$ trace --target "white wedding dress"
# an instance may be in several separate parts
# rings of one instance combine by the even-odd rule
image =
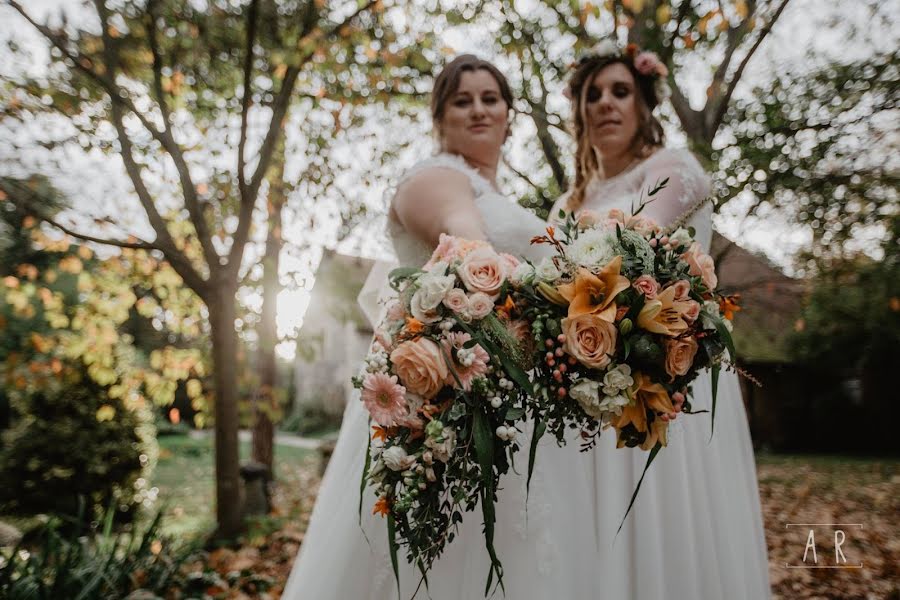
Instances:
[[[569,500],[576,494],[587,494],[580,459],[573,447],[561,449],[548,437],[541,441],[531,485],[527,516],[525,508],[525,476],[530,435],[526,431],[522,438],[523,450],[516,455],[516,473],[511,471],[501,480],[496,507],[495,548],[503,566],[506,599],[523,600],[594,598],[594,566],[587,551],[594,549],[594,539],[584,533],[589,515],[572,513]],[[358,516],[360,478],[368,441],[368,416],[361,403],[352,398],[345,412],[338,442],[324,477],[302,546],[282,596],[286,600],[396,600],[397,592],[388,551],[385,519],[371,514],[375,499],[368,489],[363,498],[362,528]],[[547,225],[533,214],[497,193],[484,178],[457,156],[442,154],[417,164],[400,182],[428,168],[451,168],[469,176],[485,234],[496,250],[536,260],[549,253],[549,246],[530,246],[530,238],[543,232]],[[466,512],[458,535],[428,573],[430,597],[436,600],[476,600],[483,597],[490,563],[484,542],[481,511]],[[427,262],[432,250],[397,224],[389,220],[389,230],[400,265],[419,266]],[[406,563],[402,547],[400,557],[401,600],[411,599],[421,576],[417,569]],[[416,598],[428,598],[423,585]]]
[[[605,432],[595,450],[577,457],[581,476],[591,489],[572,496],[571,510],[588,517],[583,527],[593,529],[597,544],[594,556],[596,585],[588,598],[651,600],[763,600],[770,597],[766,548],[751,440],[737,375],[723,370],[719,378],[714,435],[710,443],[710,414],[681,415],[671,425],[668,446],[662,449],[648,470],[634,506],[617,538],[615,534],[648,458],[646,452],[634,449],[616,449],[614,431]],[[712,233],[711,223],[712,205],[706,200],[710,189],[708,177],[694,157],[685,150],[662,149],[621,175],[589,184],[582,209],[604,214],[615,207],[631,214],[641,195],[668,176],[670,182],[641,213],[664,226],[682,220],[696,229],[696,238],[708,252]],[[692,405],[694,410],[711,408],[711,383],[709,373],[703,371],[693,385]]]

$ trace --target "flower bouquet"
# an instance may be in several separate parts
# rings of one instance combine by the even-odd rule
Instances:
[[[400,268],[390,274],[391,285],[398,295],[389,305],[365,362],[365,372],[353,380],[374,423],[361,484],[360,512],[364,486],[371,485],[377,498],[373,512],[386,516],[392,564],[399,588],[398,549],[405,546],[408,561],[418,566],[427,587],[427,570],[452,540],[465,511],[472,511],[480,502],[484,520],[484,535],[491,560],[486,593],[495,575],[502,588],[502,567],[493,547],[495,495],[499,480],[510,469],[531,386],[526,373],[531,352],[525,348],[531,337],[526,323],[510,319],[509,277],[519,264],[517,258],[496,252],[486,243],[443,235],[430,260],[421,268]]]
[[[580,429],[584,451],[593,447],[602,431],[611,427],[617,435],[617,447],[639,447],[650,452],[646,467],[667,442],[668,424],[681,413],[691,413],[691,384],[703,368],[710,368],[713,382],[712,415],[714,420],[717,378],[727,350],[734,359],[729,319],[736,308],[733,298],[719,296],[713,261],[699,246],[691,229],[679,228],[670,234],[639,214],[645,203],[630,216],[614,209],[604,217],[586,211],[577,219],[561,212],[559,232],[552,227],[531,242],[551,244],[557,252],[536,265],[522,263],[514,274],[514,302],[522,317],[531,323],[534,342],[533,368],[535,429],[531,448],[545,431],[550,431],[562,445],[567,427]]]

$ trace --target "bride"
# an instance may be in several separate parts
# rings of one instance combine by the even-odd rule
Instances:
[[[538,261],[548,250],[546,246],[530,246],[530,238],[543,232],[546,224],[525,209],[503,197],[497,189],[496,172],[502,146],[508,134],[512,96],[506,79],[493,65],[468,54],[452,60],[435,80],[430,109],[441,153],[418,164],[402,176],[390,207],[389,231],[400,265],[421,266],[427,261],[441,233],[490,241],[497,250]],[[287,600],[394,600],[397,596],[383,518],[370,514],[375,499],[368,489],[363,498],[362,524],[359,520],[359,484],[369,438],[368,417],[360,401],[349,402],[337,445],[324,477],[305,538],[282,597]],[[510,471],[501,482],[496,508],[495,547],[503,565],[506,597],[517,600],[593,598],[594,568],[587,549],[594,543],[583,531],[583,518],[569,510],[571,497],[588,494],[576,455],[557,449],[554,443],[543,443],[535,464],[526,519],[525,478]],[[428,574],[430,596],[436,600],[471,600],[482,598],[490,560],[484,545],[480,511],[466,513],[458,534]],[[401,559],[400,577],[403,600],[411,598],[421,577],[418,570]],[[528,448],[528,435],[524,435],[523,447]],[[426,597],[424,586],[418,597]],[[518,462],[520,473],[526,463]]]
[[[673,599],[765,599],[770,597],[766,549],[753,454],[747,420],[736,374],[723,371],[719,380],[714,435],[710,443],[710,414],[682,415],[669,427],[670,439],[647,472],[638,497],[617,538],[616,533],[646,463],[647,453],[625,448],[615,449],[614,435],[602,435],[597,448],[578,457],[590,492],[573,498],[572,510],[589,516],[597,542],[595,560],[597,585],[591,598],[652,600]],[[708,253],[712,234],[709,178],[689,151],[664,148],[662,126],[651,113],[659,100],[666,72],[653,53],[640,53],[631,46],[623,52],[610,42],[603,42],[577,64],[566,92],[572,102],[576,143],[575,180],[572,190],[557,203],[552,212],[591,210],[603,216],[612,208],[631,214],[647,191],[668,177],[668,183],[640,213],[664,227],[694,226],[697,239]],[[693,383],[693,410],[711,408],[711,385],[709,375],[703,374]]]

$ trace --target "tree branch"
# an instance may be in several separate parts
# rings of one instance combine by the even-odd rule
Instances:
[[[252,98],[251,89],[252,70],[254,57],[253,50],[255,43],[258,7],[258,0],[251,0],[248,11],[247,22],[246,50],[243,68],[243,92],[241,102],[241,114],[240,137],[237,152],[237,175],[242,197],[247,195],[247,185],[245,175],[246,164],[245,159],[245,152],[250,104]]]
[[[255,172],[246,190],[246,194],[242,194],[238,222],[229,253],[227,268],[236,275],[239,271],[245,245],[248,240],[253,210],[258,192],[273,155],[289,106],[295,84],[301,69],[310,59],[313,54],[309,53],[299,59],[298,64],[288,67],[280,91],[273,105],[273,112],[269,128],[259,151],[259,157]],[[369,0],[345,19],[323,33],[322,37],[326,40],[381,0]],[[313,10],[306,15],[304,30],[300,37],[301,41],[314,30],[314,22],[317,16]]]
[[[790,1],[791,0],[782,0],[780,6],[778,7],[770,20],[762,30],[754,43],[742,61],[732,77],[725,92],[722,96],[718,104],[706,114],[707,129],[710,133],[710,142],[712,136],[721,124],[728,107],[731,97],[737,84],[740,79],[747,64],[779,18]]]
[[[73,54],[50,29],[34,21],[16,0],[5,1],[16,10],[52,44],[74,63],[76,68],[101,85],[108,93],[112,106],[123,106],[136,116],[146,130],[165,148],[172,158],[178,171],[184,195],[185,203],[203,249],[204,255],[211,270],[220,264],[200,209],[195,188],[181,150],[175,141],[168,127],[161,131],[151,123],[143,113],[138,110],[125,91],[115,83],[114,68],[110,68],[106,76],[97,73],[91,66],[94,61],[79,51]],[[104,52],[107,62],[116,55],[110,55],[109,50],[113,42],[108,30],[108,17],[104,15],[101,19],[103,30]],[[107,10],[95,1],[99,14],[108,15]]]

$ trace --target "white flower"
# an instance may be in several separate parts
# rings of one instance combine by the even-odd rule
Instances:
[[[543,281],[551,282],[557,280],[562,274],[550,257],[544,257],[535,270],[536,277]]]
[[[439,261],[425,269],[426,273],[434,275],[441,276],[445,275],[447,271],[449,264],[445,261]],[[419,276],[420,280],[428,275],[423,274]]]
[[[606,231],[595,229],[584,231],[568,248],[568,257],[577,265],[588,267],[600,267],[604,266],[615,256],[613,235]]]
[[[624,394],[619,394],[615,395],[608,395],[603,398],[599,405],[599,409],[605,413],[604,417],[608,418],[609,416],[616,415],[616,416],[621,415],[622,409],[630,403],[629,399]]]
[[[419,289],[414,293],[410,303],[410,312],[417,319],[425,323],[432,323],[438,321],[440,317],[436,309],[449,291],[453,288],[455,280],[454,276],[437,275],[429,273],[420,277],[418,281]]]
[[[575,399],[587,414],[595,418],[600,418],[599,403],[599,391],[600,383],[596,381],[585,379],[572,386],[569,393],[571,397]]]
[[[604,57],[617,55],[619,51],[618,47],[615,42],[609,39],[604,39],[595,45],[591,50],[591,54],[601,58]]]
[[[694,241],[687,229],[683,228],[677,228],[669,237],[669,243],[674,247],[681,245],[689,247]]]
[[[625,364],[621,364],[614,368],[609,370],[605,375],[603,381],[604,386],[602,391],[608,396],[615,395],[621,390],[627,389],[635,383],[631,375],[631,367]]]
[[[517,266],[512,275],[511,278],[513,282],[523,284],[529,284],[533,283],[535,275],[535,268],[530,264],[523,261]]]
[[[404,471],[410,468],[415,462],[415,456],[408,455],[402,447],[398,446],[392,446],[382,453],[381,459],[388,468],[394,471]]]
[[[700,316],[701,323],[704,329],[711,330],[716,330],[716,324],[721,318],[718,302],[707,300],[702,305]]]
[[[456,445],[456,431],[450,427],[444,427],[439,438],[432,437],[428,437],[425,442],[425,446],[431,449],[434,458],[442,462],[446,463],[455,449]]]

